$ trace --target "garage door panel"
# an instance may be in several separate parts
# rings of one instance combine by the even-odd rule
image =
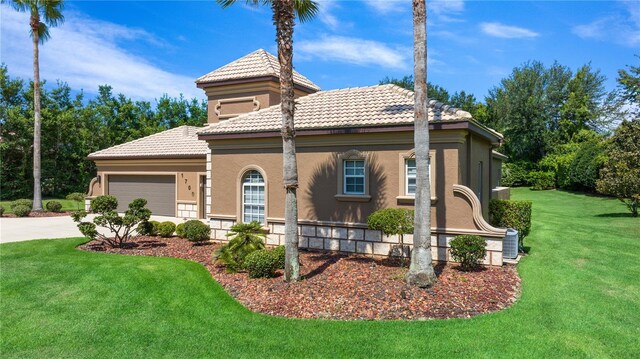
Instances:
[[[128,204],[133,200],[137,198],[145,198],[148,202],[147,207],[156,215],[175,216],[176,196],[176,189],[175,176],[169,175],[109,175],[108,179],[109,183],[108,190],[110,195],[115,196],[118,200],[118,211],[123,212],[128,208]]]

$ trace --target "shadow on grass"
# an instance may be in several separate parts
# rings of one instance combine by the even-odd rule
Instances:
[[[632,213],[630,212],[624,212],[620,213],[604,213],[595,215],[595,217],[610,218],[625,218],[623,217],[633,218]]]

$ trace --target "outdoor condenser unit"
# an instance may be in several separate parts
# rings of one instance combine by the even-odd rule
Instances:
[[[518,231],[514,229],[507,229],[506,235],[503,242],[503,257],[510,259],[516,259],[518,255]]]

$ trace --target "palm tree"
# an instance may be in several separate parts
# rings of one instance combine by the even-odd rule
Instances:
[[[308,21],[318,13],[318,4],[311,0],[245,0],[248,5],[271,5],[273,20],[276,29],[276,38],[278,50],[278,58],[280,66],[280,81],[282,124],[281,134],[283,141],[283,181],[286,193],[285,198],[285,281],[299,281],[298,225],[297,191],[298,185],[298,178],[295,143],[294,112],[295,107],[292,56],[293,58],[293,33],[296,17],[303,22]],[[216,0],[221,6],[226,7],[234,4],[237,0]]]
[[[39,51],[39,44],[43,43],[50,38],[49,27],[54,27],[60,24],[64,21],[64,17],[61,12],[63,5],[63,0],[13,0],[11,3],[13,8],[21,12],[30,12],[30,31],[33,42],[34,96],[34,125],[33,160],[34,191],[33,196],[33,211],[43,211],[42,201],[41,180],[41,124],[40,101]]]
[[[414,58],[415,99],[414,112],[414,135],[416,166],[416,180],[415,209],[413,247],[410,268],[406,278],[408,284],[420,287],[429,287],[435,282],[436,278],[432,263],[431,244],[431,190],[429,168],[429,135],[427,85],[427,55],[426,42],[427,38],[426,23],[426,5],[425,0],[413,0]]]

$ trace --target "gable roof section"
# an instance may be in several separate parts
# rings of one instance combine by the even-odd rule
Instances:
[[[200,77],[196,81],[197,85],[234,80],[268,77],[272,77],[279,78],[280,72],[280,67],[278,59],[273,55],[262,49],[260,49]],[[300,86],[316,91],[321,90],[318,86],[295,70],[294,69],[293,74],[294,83]]]
[[[329,129],[400,126],[413,125],[414,119],[414,93],[391,84],[366,87],[351,88],[319,92],[298,98],[296,102],[295,123],[296,131]],[[213,135],[243,134],[267,132],[279,132],[281,128],[281,113],[279,104],[259,111],[247,113],[231,119],[207,126],[197,133],[202,136]],[[452,122],[469,121],[483,128],[485,127],[476,123],[468,112],[431,100],[428,114],[430,122]],[[495,135],[501,138],[500,134],[492,130],[485,128]]]
[[[205,158],[209,150],[207,143],[198,139],[197,132],[200,128],[192,126],[182,126],[171,129],[122,144],[114,146],[89,154],[88,159],[93,160],[107,159],[162,158]]]

